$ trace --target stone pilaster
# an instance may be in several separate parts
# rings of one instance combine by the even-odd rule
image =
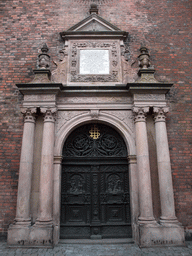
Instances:
[[[146,115],[149,110],[149,108],[148,107],[142,108],[135,107],[134,106],[133,111],[135,115],[135,125],[136,137],[137,159],[138,183],[139,191],[139,200],[140,210],[139,223],[144,224],[156,223],[153,214],[152,199],[151,182],[150,169],[149,158],[148,141],[147,137],[146,120]]]
[[[61,188],[60,190],[61,184],[61,170],[62,156],[55,156],[54,159],[54,168],[53,187],[53,223],[54,227],[53,234],[53,239],[54,245],[57,244],[58,244],[60,235],[60,212],[61,194]]]
[[[137,159],[136,155],[129,155],[128,159],[129,167],[129,171],[130,189],[130,196],[131,210],[132,228],[132,233],[134,241],[135,241],[138,243],[139,238],[138,237],[138,225],[137,225],[139,213],[139,197],[138,184],[137,165]]]
[[[173,192],[172,178],[171,171],[171,165],[170,161],[169,150],[167,134],[165,119],[165,115],[168,111],[168,108],[160,108],[154,107],[154,117],[155,125],[156,137],[157,159],[158,164],[159,184],[160,189],[161,211],[161,216],[160,221],[162,224],[171,223],[178,223],[177,219],[175,215],[174,197]]]

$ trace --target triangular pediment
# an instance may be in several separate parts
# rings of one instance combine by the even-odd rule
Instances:
[[[79,32],[87,31],[98,32],[120,31],[120,29],[115,26],[107,21],[96,14],[91,14],[90,16],[78,23],[69,29],[68,30],[68,31]]]

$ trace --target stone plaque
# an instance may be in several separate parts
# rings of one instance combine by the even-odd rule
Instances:
[[[84,75],[101,74],[109,74],[110,70],[109,69],[110,64],[109,63],[109,50],[80,50],[80,74]]]

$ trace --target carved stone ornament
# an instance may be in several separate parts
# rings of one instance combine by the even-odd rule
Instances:
[[[138,56],[140,69],[138,73],[140,77],[136,82],[139,83],[159,83],[154,76],[155,70],[152,66],[151,68],[150,58],[150,54],[149,56],[148,49],[145,47],[141,47],[140,50],[141,54]]]
[[[67,80],[67,70],[68,58],[68,54],[65,46],[59,53],[61,54],[60,60],[58,62],[54,61],[55,66],[56,64],[56,69],[52,71],[52,81],[54,82],[66,84]],[[74,62],[71,64],[74,66],[76,66],[76,63]]]
[[[137,83],[159,83],[155,78],[154,76],[155,70],[149,70],[149,73],[145,72],[145,73],[140,70],[140,72],[139,70],[141,76],[139,80],[137,80]]]
[[[146,120],[146,115],[149,111],[149,107],[145,107],[141,108],[137,107],[133,107],[133,112],[135,115],[135,117],[134,121],[137,122],[145,122]]]
[[[157,122],[165,122],[166,116],[166,115],[169,111],[169,108],[167,107],[161,108],[155,107],[153,108],[154,116],[154,121]]]
[[[41,52],[43,52],[38,55],[37,67],[40,69],[49,69],[50,67],[50,57],[47,53],[49,50],[46,44],[45,43],[41,49]]]
[[[92,119],[98,119],[99,114],[99,110],[95,109],[91,110],[90,109],[90,114]]]
[[[127,83],[128,82],[128,78],[129,72],[128,62],[130,58],[130,54],[128,42],[128,37],[127,37],[123,44],[121,46],[121,57],[122,71],[123,79],[123,83]]]
[[[49,50],[46,44],[45,43],[41,49],[41,52],[43,52],[38,55],[37,64],[37,69],[33,70],[33,71],[35,75],[34,79],[29,83],[41,83],[45,84],[46,83],[50,83],[50,76],[51,74],[49,68],[50,70],[50,57],[47,53]]]
[[[44,122],[55,122],[56,120],[56,118],[57,108],[40,108],[41,113],[45,114],[44,115]]]
[[[35,122],[35,115],[37,111],[37,108],[23,108],[22,107],[21,112],[24,116],[24,122]]]
[[[150,58],[149,58],[150,56],[148,52],[148,49],[145,47],[141,47],[140,50],[141,54],[138,56],[139,60],[139,66],[143,69],[148,69],[146,68],[150,67]]]
[[[106,111],[101,111],[101,113],[107,114],[113,116],[114,116],[120,120],[123,121],[124,124],[130,129],[133,134],[134,132],[134,125],[133,118],[134,120],[133,113],[131,111],[123,110],[119,111],[115,110],[110,110]]]
[[[88,113],[88,111],[58,111],[57,118],[56,129],[56,133],[58,133],[65,124],[72,119],[78,116],[80,117],[81,116]]]

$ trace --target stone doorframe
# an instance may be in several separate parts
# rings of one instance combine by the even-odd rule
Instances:
[[[60,217],[61,195],[61,173],[62,153],[63,147],[67,137],[75,128],[84,124],[94,122],[96,121],[110,126],[117,130],[124,140],[127,146],[129,170],[130,201],[131,217],[132,231],[133,239],[136,240],[137,234],[137,221],[139,212],[138,211],[139,207],[138,202],[138,189],[137,178],[136,159],[136,155],[135,140],[130,130],[124,124],[119,122],[117,118],[108,114],[104,114],[100,113],[97,117],[93,118],[91,115],[91,110],[90,113],[78,116],[72,119],[63,126],[62,129],[56,137],[55,140],[54,158],[53,193],[53,215],[54,229],[53,234],[54,244],[57,244],[59,242],[60,232]]]
[[[165,118],[168,111],[165,95],[170,89],[172,84],[164,82],[158,82],[154,76],[155,71],[146,61],[149,56],[145,48],[140,51],[145,52],[140,55],[141,68],[139,72],[139,79],[135,82],[120,86],[96,87],[84,87],[83,94],[87,96],[80,102],[66,103],[64,97],[77,93],[74,99],[78,99],[77,94],[82,92],[80,88],[50,82],[50,71],[45,68],[35,70],[35,78],[31,83],[17,85],[24,98],[23,104],[24,124],[18,187],[17,206],[16,216],[14,224],[9,226],[8,235],[8,242],[9,246],[51,247],[58,243],[59,239],[60,219],[60,193],[62,150],[67,136],[78,126],[95,121],[110,125],[121,134],[127,146],[130,178],[130,197],[133,238],[141,247],[162,246],[160,245],[185,246],[184,229],[175,216],[175,210],[170,159]],[[33,226],[31,222],[30,211],[30,199],[34,144],[35,116],[39,110],[44,116],[40,176],[39,215]],[[150,109],[154,117],[156,140],[156,144],[161,210],[160,223],[156,221],[153,215],[151,182],[146,120],[146,116]],[[55,131],[55,122],[62,111],[75,111],[79,113],[67,118],[60,118],[61,126]],[[93,92],[96,99],[99,93],[105,94],[103,103],[96,101],[91,103],[90,96]],[[117,95],[121,96],[114,102],[106,103],[106,99],[113,98]],[[135,124],[131,129],[128,124],[133,124],[133,115]],[[83,101],[86,97],[88,102]]]

